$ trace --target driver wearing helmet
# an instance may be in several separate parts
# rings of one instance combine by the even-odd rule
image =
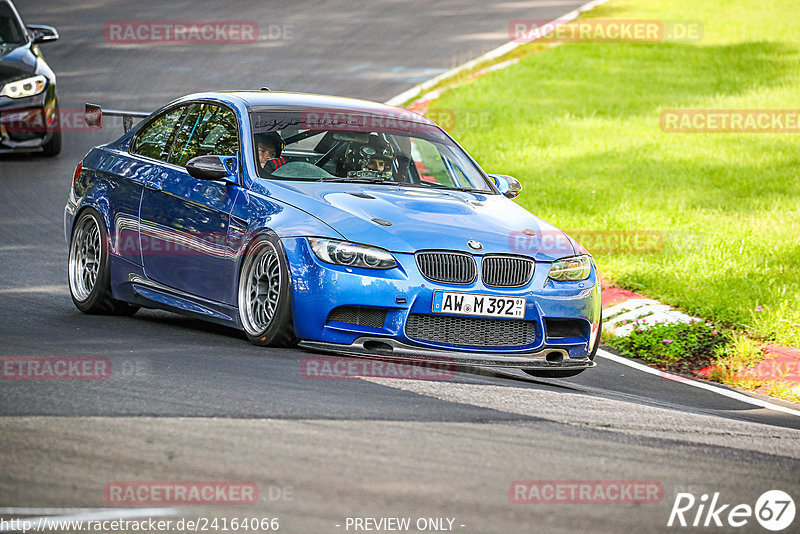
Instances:
[[[284,164],[285,160],[281,155],[285,145],[283,138],[277,132],[255,133],[254,138],[256,146],[258,172],[261,177],[267,177]]]
[[[386,180],[392,179],[392,164],[394,160],[394,151],[390,144],[373,133],[369,139],[368,143],[355,148],[351,148],[347,157],[350,169],[347,173],[347,177],[357,177],[376,178]]]

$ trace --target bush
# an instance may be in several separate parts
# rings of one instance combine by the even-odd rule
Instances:
[[[728,337],[707,323],[696,321],[688,324],[682,323],[673,324],[659,323],[652,325],[640,324],[627,336],[608,336],[607,344],[625,356],[639,358],[667,370],[677,372],[690,372],[709,365],[715,358],[717,351],[729,343]]]

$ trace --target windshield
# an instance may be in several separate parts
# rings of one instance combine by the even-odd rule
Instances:
[[[7,3],[0,1],[0,45],[7,44],[24,44],[26,41],[25,33],[20,26],[18,19],[15,13]]]
[[[438,128],[415,114],[401,110],[394,114],[367,114],[363,111],[331,110],[292,111],[255,110],[250,114],[253,131],[253,146],[259,175],[263,178],[290,180],[351,182],[449,189],[489,193],[493,192],[481,172],[463,151]]]

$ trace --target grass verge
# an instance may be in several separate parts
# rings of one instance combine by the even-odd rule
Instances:
[[[659,248],[642,253],[606,250],[594,253],[601,272],[619,286],[641,292],[734,331],[744,331],[758,340],[800,348],[800,134],[732,133],[682,134],[661,132],[659,116],[664,109],[796,109],[800,85],[800,16],[794,1],[778,0],[767,3],[740,0],[692,1],[614,0],[582,16],[603,19],[697,19],[704,23],[703,39],[698,42],[621,43],[566,43],[532,55],[520,50],[521,62],[445,92],[430,108],[452,110],[456,115],[450,130],[487,171],[516,175],[525,185],[519,204],[565,230],[579,233],[654,232],[662,237]]]

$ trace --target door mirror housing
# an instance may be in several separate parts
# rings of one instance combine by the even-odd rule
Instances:
[[[59,39],[59,35],[56,29],[50,26],[42,25],[27,25],[26,27],[31,37],[33,43],[38,44],[55,41]]]
[[[509,175],[495,174],[489,174],[489,176],[493,181],[499,192],[508,198],[512,199],[518,196],[522,189],[521,183],[515,178]]]
[[[234,156],[205,155],[196,157],[188,161],[186,165],[186,169],[191,176],[200,180],[224,181],[235,184],[238,184],[238,159]]]

